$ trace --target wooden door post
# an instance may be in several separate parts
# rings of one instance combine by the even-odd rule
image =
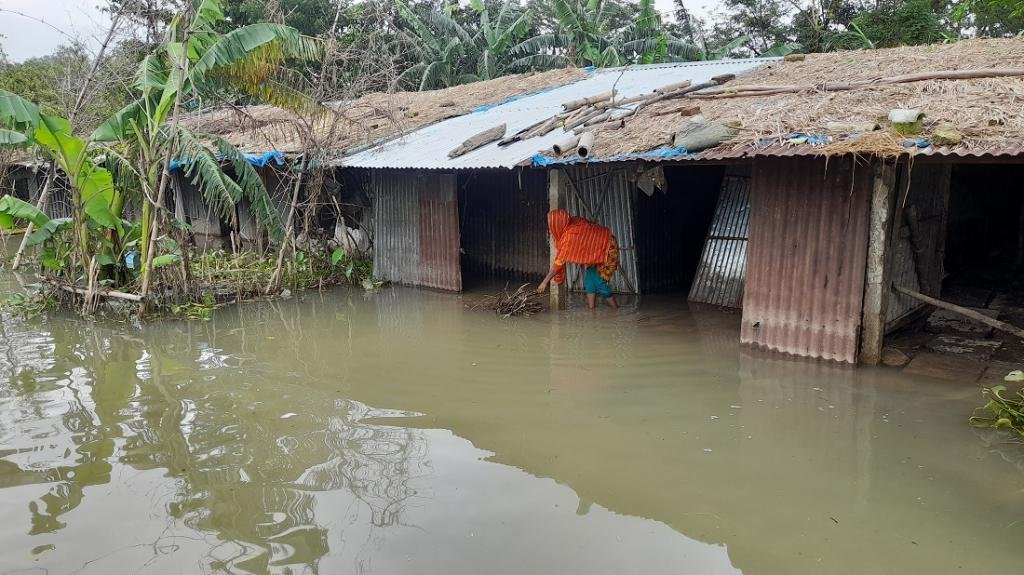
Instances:
[[[874,165],[874,180],[872,189],[870,221],[862,319],[860,361],[865,364],[874,365],[880,364],[890,290],[891,254],[896,166],[879,159]]]
[[[564,204],[563,182],[562,184],[563,175],[560,170],[554,169],[548,169],[548,196],[549,210],[554,210],[562,208]],[[560,285],[553,282],[549,286],[550,292],[550,301],[551,309],[557,310],[566,308],[566,299],[568,288],[567,284]],[[557,254],[557,250],[554,238],[548,233],[550,258],[549,262],[552,266]]]

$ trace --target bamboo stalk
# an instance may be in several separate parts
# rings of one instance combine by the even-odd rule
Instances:
[[[917,73],[850,82],[825,83],[814,85],[761,85],[739,86],[730,89],[708,90],[691,97],[706,98],[725,98],[758,96],[807,91],[817,91],[828,92],[847,91],[878,86],[934,80],[952,80],[1024,76],[1024,68],[992,68],[985,69],[951,70]]]
[[[110,298],[111,299],[117,299],[134,302],[138,303],[144,301],[141,295],[112,290],[100,290],[90,291],[89,289],[57,283],[56,286],[60,289],[67,292],[85,296]]]
[[[995,319],[970,309],[934,298],[920,293],[894,284],[892,287],[897,292],[934,306],[940,308],[956,313],[994,328],[1014,335],[1024,340],[1024,330],[1012,325]]]

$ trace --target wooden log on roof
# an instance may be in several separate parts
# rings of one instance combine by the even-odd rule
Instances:
[[[591,112],[579,117],[571,122],[567,121],[562,128],[566,131],[572,130],[576,127],[584,124],[590,120],[604,113],[601,109],[596,109]]]
[[[653,92],[657,94],[661,94],[666,93],[673,92],[680,89],[686,88],[690,86],[692,82],[689,80],[685,80],[683,81],[674,83],[659,87],[654,89]]]
[[[594,132],[620,129],[625,126],[625,121],[621,118],[594,125],[577,127],[574,131],[575,134],[582,134],[588,132]]]
[[[473,136],[466,140],[459,146],[449,152],[448,157],[455,158],[480,148],[503,137],[506,131],[506,124],[502,124],[483,131]]]
[[[579,136],[570,135],[555,143],[552,147],[553,152],[558,156],[560,156],[576,148],[580,140]]]
[[[595,104],[596,107],[608,109],[609,108],[615,108],[643,101],[652,96],[649,94],[641,94],[634,96],[615,100],[611,100]]]
[[[582,134],[579,138],[577,146],[577,155],[582,159],[587,159],[592,151],[595,139],[595,133],[591,131]]]
[[[583,98],[564,103],[562,106],[564,111],[569,112],[588,105],[593,105],[603,101],[613,99],[617,92],[614,90],[606,92]]]
[[[684,105],[655,112],[653,115],[656,116],[673,115],[678,114],[682,116],[694,116],[701,113],[701,109],[699,106],[689,105]]]

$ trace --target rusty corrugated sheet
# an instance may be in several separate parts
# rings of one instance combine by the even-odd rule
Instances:
[[[581,166],[567,168],[566,205],[569,212],[608,227],[616,237],[619,248],[619,268],[610,283],[616,293],[639,293],[636,255],[634,239],[634,205],[636,190],[634,184],[628,180],[626,170],[621,168]],[[583,290],[583,274],[580,266],[571,266],[568,275],[570,289]]]
[[[455,176],[448,174],[418,174],[400,171],[379,171],[371,174],[375,219],[374,273],[377,277],[394,283],[460,291],[462,286],[459,262],[459,226],[455,193]]]
[[[456,176],[452,174],[425,174],[420,176],[419,210],[420,257],[419,261],[420,281],[419,285],[453,291],[462,291],[462,284],[460,258],[460,235],[456,191]]]
[[[856,165],[849,159],[832,158],[828,163],[821,159],[766,159],[755,162],[752,182],[750,230],[741,341],[762,348],[808,357],[854,363],[857,357],[863,300],[872,177],[870,166]]]
[[[723,180],[722,189],[705,245],[700,264],[689,295],[690,301],[712,304],[725,307],[736,308],[742,307],[745,276],[750,206],[750,179],[749,175],[727,174]]]

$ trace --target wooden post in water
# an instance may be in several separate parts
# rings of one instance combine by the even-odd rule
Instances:
[[[549,210],[555,210],[563,207],[562,181],[563,175],[559,169],[550,169],[548,172],[548,192]],[[549,285],[550,293],[550,303],[551,309],[556,310],[565,309],[566,305],[566,297],[568,289],[567,284],[559,285],[553,282]],[[557,254],[557,250],[554,238],[548,233],[550,257],[549,262],[552,266]]]
[[[888,303],[891,266],[891,240],[893,233],[894,192],[896,176],[896,166],[879,159],[874,165],[874,180],[872,189],[870,221],[862,319],[860,361],[865,364],[874,365],[880,364]]]

